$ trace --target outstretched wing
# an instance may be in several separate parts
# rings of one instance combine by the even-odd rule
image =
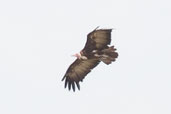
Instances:
[[[84,78],[91,70],[92,69],[98,65],[100,61],[94,58],[85,60],[79,59],[77,59],[71,64],[66,72],[66,73],[63,78],[62,81],[65,80],[65,89],[68,86],[69,91],[71,89],[71,85],[74,92],[75,90],[75,84],[76,84],[78,89],[80,90],[80,87],[79,82],[83,80]]]
[[[87,37],[87,41],[85,46],[82,51],[84,52],[82,53],[89,53],[93,51],[94,50],[100,50],[104,49],[108,47],[107,45],[109,45],[111,41],[111,35],[112,29],[100,29],[96,30],[95,28],[95,30],[88,34]]]

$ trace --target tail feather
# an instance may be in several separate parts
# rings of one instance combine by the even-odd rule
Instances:
[[[114,51],[116,51],[117,50],[113,47],[115,46],[112,46],[108,48],[103,50],[102,51],[103,55],[102,53],[100,60],[104,62],[104,63],[108,65],[109,64],[110,64],[114,61],[116,61],[114,60],[118,57],[118,53]]]

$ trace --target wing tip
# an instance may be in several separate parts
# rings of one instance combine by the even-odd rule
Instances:
[[[66,74],[65,76],[64,75],[61,81],[65,81],[63,80],[66,78]]]
[[[69,92],[72,88],[73,92],[77,91],[76,90],[76,88],[77,87],[78,90],[80,90],[80,85],[78,80],[78,82],[76,81],[71,81],[70,79],[66,78],[66,76],[62,78],[62,81],[66,80],[65,81],[64,88],[68,88]],[[76,86],[75,88],[75,84]]]
[[[92,31],[96,31],[100,26],[98,26]]]

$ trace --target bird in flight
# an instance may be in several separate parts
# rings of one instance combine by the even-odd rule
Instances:
[[[87,41],[83,49],[78,53],[72,56],[74,56],[78,58],[70,65],[61,81],[64,81],[65,79],[65,85],[64,83],[65,89],[67,86],[69,90],[72,88],[74,92],[77,85],[78,90],[80,90],[80,86],[79,84],[80,80],[82,82],[86,75],[95,67],[102,61],[104,63],[108,65],[112,63],[118,57],[118,53],[116,52],[116,48],[113,47],[115,46],[109,46],[111,42],[111,35],[112,29],[98,29],[98,27],[95,29],[87,35]]]

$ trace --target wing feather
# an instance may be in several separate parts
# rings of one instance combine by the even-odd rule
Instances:
[[[112,29],[100,29],[96,30],[96,28],[94,31],[90,32],[87,36],[87,41],[85,47],[83,48],[83,52],[85,53],[89,53],[93,51],[94,50],[100,50],[104,49],[108,47],[107,44],[108,46],[111,42],[111,35]]]
[[[72,87],[73,91],[75,91],[75,83],[77,87],[80,91],[80,87],[79,82],[83,80],[85,77],[91,70],[92,69],[99,64],[100,61],[96,59],[93,58],[91,59],[84,60],[80,59],[76,59],[69,67],[67,71],[62,80],[62,81],[65,80],[65,89],[68,86],[69,91]]]

